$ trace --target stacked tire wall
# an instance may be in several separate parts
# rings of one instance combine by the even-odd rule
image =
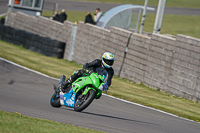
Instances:
[[[65,42],[66,44],[66,49],[68,48],[71,41],[71,35],[73,28],[74,24],[72,22],[68,21],[66,21],[63,23],[58,22],[41,16],[38,17],[30,16],[26,14],[19,12],[15,13],[8,13],[7,16],[7,20],[5,23],[5,25],[18,29],[25,31],[45,37],[62,42]],[[63,50],[65,51],[64,56],[64,58],[67,58],[68,54],[68,50]]]
[[[54,21],[43,17],[33,17],[20,13],[14,14],[10,13],[5,24],[9,26],[44,36],[53,39],[57,39],[62,42],[67,42],[65,49],[65,54],[64,58],[66,59],[69,52],[73,53],[73,60],[81,64],[92,61],[96,58],[101,58],[102,53],[106,51],[111,52],[115,55],[115,59],[114,69],[117,76],[128,79],[134,82],[143,83],[148,86],[168,92],[169,92],[175,95],[194,100],[200,101],[200,39],[195,38],[183,35],[178,35],[174,37],[170,37],[158,34],[153,34],[149,36],[146,36],[128,31],[123,29],[113,27],[109,30],[100,28],[96,26],[79,22],[77,26],[77,30],[75,38],[72,38],[73,25],[71,22],[67,21],[63,24]],[[69,45],[74,45],[73,49],[69,49]],[[7,35],[7,38],[11,38],[11,35]],[[74,44],[72,40],[75,40],[75,46]],[[62,30],[57,30],[61,28]]]
[[[65,43],[45,37],[39,36],[39,35],[28,32],[21,30],[15,29],[8,26],[0,25],[0,39],[17,45],[23,46],[23,47],[32,51],[40,53],[44,55],[52,57],[63,58],[64,54],[65,47]]]

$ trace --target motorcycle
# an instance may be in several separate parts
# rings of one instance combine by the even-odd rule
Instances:
[[[59,108],[59,107],[64,106],[70,107],[74,108],[74,111],[80,112],[86,108],[91,104],[94,99],[98,99],[101,96],[102,92],[99,88],[99,86],[103,85],[106,82],[108,75],[107,71],[103,69],[99,68],[97,68],[96,71],[93,70],[86,73],[81,77],[80,77],[69,86],[68,89],[69,91],[64,93],[58,89],[56,89],[54,94],[52,96],[50,102],[51,106]],[[63,74],[60,79],[59,84],[60,84],[64,81],[66,77]]]

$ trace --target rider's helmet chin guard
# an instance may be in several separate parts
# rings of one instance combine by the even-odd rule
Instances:
[[[113,54],[109,52],[105,52],[102,57],[102,61],[103,65],[107,68],[111,68],[114,63],[114,55]]]

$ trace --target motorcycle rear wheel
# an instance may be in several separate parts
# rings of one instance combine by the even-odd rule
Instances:
[[[55,92],[52,96],[50,100],[50,103],[52,107],[54,107],[58,108],[62,106],[60,103],[60,99],[59,92]]]
[[[89,106],[94,99],[96,95],[96,92],[95,91],[91,89],[92,90],[88,90],[90,91],[85,95],[82,95],[82,94],[78,96],[74,106],[74,111],[80,112]]]

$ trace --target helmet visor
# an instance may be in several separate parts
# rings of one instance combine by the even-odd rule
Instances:
[[[103,59],[106,64],[110,66],[112,66],[114,64],[114,60],[110,60],[103,58],[105,59]]]

